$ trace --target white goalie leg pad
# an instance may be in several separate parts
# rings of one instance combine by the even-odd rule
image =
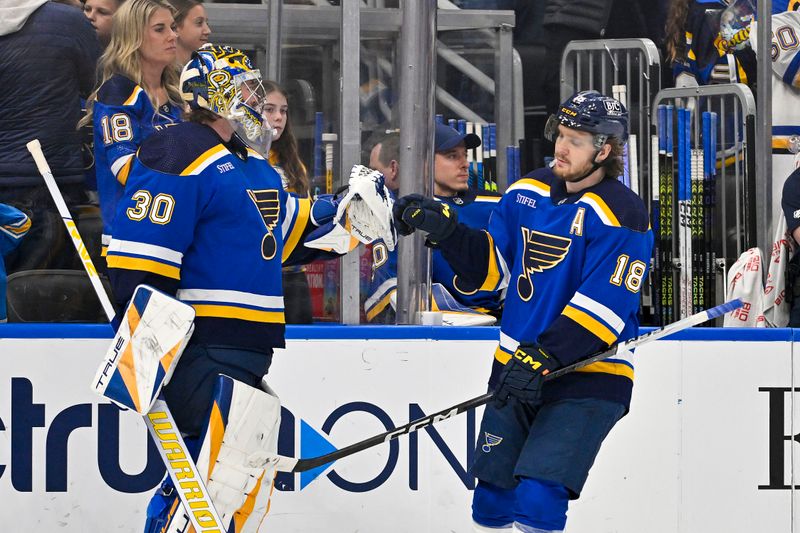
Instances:
[[[167,384],[193,331],[195,312],[191,306],[145,285],[138,285],[124,314],[120,325],[108,351],[95,376],[92,387],[95,392],[126,408],[132,409],[143,415],[150,411],[162,387]]]
[[[254,388],[221,374],[218,381],[207,429],[204,434],[197,460],[198,469],[207,479],[206,483],[209,494],[224,524],[233,524],[235,533],[257,532],[269,508],[275,474],[274,462],[268,460],[276,456],[280,418],[280,400],[263,381],[261,388]]]

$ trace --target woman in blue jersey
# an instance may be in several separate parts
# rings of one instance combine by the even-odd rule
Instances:
[[[161,0],[128,0],[115,14],[110,43],[100,60],[101,81],[98,88],[87,100],[87,114],[80,124],[92,123],[94,131],[94,149],[97,183],[103,222],[102,244],[105,252],[110,240],[115,209],[124,188],[132,158],[142,141],[155,131],[181,121],[181,98],[178,86],[178,73],[174,67],[177,49],[173,7]]]
[[[266,95],[265,114],[270,125],[273,129],[273,137],[268,159],[272,166],[280,176],[285,190],[301,197],[309,197],[309,181],[306,167],[301,161],[296,140],[291,128],[288,113],[288,96],[285,90],[274,81],[264,80],[263,84]],[[286,322],[290,324],[307,324],[312,322],[312,312],[310,291],[304,268],[300,266],[293,266],[282,269]]]

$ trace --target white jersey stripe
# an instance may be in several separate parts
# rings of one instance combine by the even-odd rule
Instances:
[[[156,259],[179,265],[182,263],[183,253],[165,247],[138,242],[116,239],[112,237],[108,247],[108,253],[132,254]]]
[[[116,178],[119,172],[125,164],[127,164],[129,160],[133,157],[133,153],[118,157],[111,165],[111,171]]]
[[[578,292],[577,291],[570,301],[574,306],[589,312],[595,315],[601,319],[615,331],[618,336],[621,332],[625,325],[624,320],[617,315],[610,309],[604,305]]]
[[[284,300],[282,296],[268,296],[239,291],[229,290],[193,289],[181,289],[177,291],[177,298],[182,301],[194,303],[200,302],[234,304],[243,305],[272,310],[284,308]]]

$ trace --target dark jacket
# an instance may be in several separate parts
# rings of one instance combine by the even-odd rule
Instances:
[[[544,26],[553,31],[553,26],[562,26],[585,31],[596,35],[596,38],[601,38],[605,33],[612,4],[612,0],[547,0],[543,22]]]
[[[47,1],[33,11],[18,31],[4,23],[0,24],[0,133],[0,186],[40,185],[42,180],[30,155],[24,145],[35,137],[39,139],[54,175],[62,183],[80,182],[84,180],[80,138],[75,127],[81,116],[80,96],[88,96],[94,86],[96,65],[100,52],[100,46],[94,29],[78,8]]]

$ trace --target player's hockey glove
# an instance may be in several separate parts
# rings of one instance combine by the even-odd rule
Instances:
[[[551,354],[537,344],[531,344],[521,343],[501,373],[494,394],[494,400],[503,406],[511,397],[525,403],[535,403],[539,401],[544,378],[547,374],[561,366],[560,362]]]
[[[428,240],[434,243],[438,243],[451,235],[458,225],[457,214],[449,205],[417,194],[411,194],[400,198],[395,202],[393,211],[398,232],[403,235],[408,235],[419,229],[428,233]]]

